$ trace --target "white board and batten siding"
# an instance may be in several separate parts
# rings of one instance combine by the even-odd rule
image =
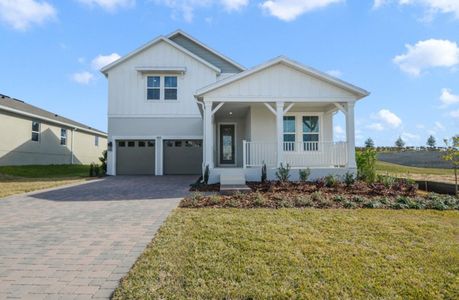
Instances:
[[[311,75],[306,74],[284,64],[279,63],[243,78],[242,80],[237,80],[205,94],[205,99],[216,101],[220,99],[226,101],[230,101],[243,98],[253,101],[270,101],[281,100],[290,101],[327,102],[336,101],[355,100],[356,96],[350,92],[319,79]]]

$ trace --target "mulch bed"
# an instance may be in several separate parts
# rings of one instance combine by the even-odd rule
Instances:
[[[368,183],[361,181],[357,181],[352,184],[347,185],[341,182],[337,182],[328,187],[324,181],[310,182],[288,182],[268,181],[263,183],[257,182],[248,182],[247,184],[253,191],[245,194],[238,193],[230,196],[214,194],[210,195],[205,195],[199,192],[215,192],[219,190],[219,185],[200,186],[194,186],[196,192],[181,201],[180,207],[195,208],[209,207],[222,208],[226,207],[245,208],[278,208],[301,207],[328,208],[381,208],[402,209],[406,208],[419,209],[459,209],[459,199],[453,196],[434,194],[423,196],[418,195],[416,185],[403,179],[389,185],[381,183]]]

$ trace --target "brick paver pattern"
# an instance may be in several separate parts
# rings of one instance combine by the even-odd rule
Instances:
[[[0,299],[16,298],[25,299],[86,299],[109,298],[121,279],[128,271],[153,237],[159,227],[183,196],[187,194],[188,186],[195,178],[191,176],[131,177],[108,177],[96,182],[42,192],[26,196],[16,196],[0,199]]]

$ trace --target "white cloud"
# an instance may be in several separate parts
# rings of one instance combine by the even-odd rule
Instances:
[[[95,70],[99,70],[105,66],[117,60],[121,57],[120,55],[116,53],[111,53],[113,54],[105,55],[99,55],[92,60],[91,63],[91,67]]]
[[[417,124],[416,127],[418,129],[424,129],[425,127],[425,125],[421,124]]]
[[[459,1],[455,0],[396,0],[392,1],[388,0],[374,0],[373,8],[377,9],[378,8],[390,2],[398,2],[399,5],[419,5],[424,7],[428,11],[426,12],[428,15],[432,15],[436,13],[452,13],[457,18],[459,18]]]
[[[74,73],[71,77],[74,82],[85,85],[89,84],[93,79],[94,81],[94,76],[92,73],[85,71],[82,72]]]
[[[389,110],[387,109],[382,109],[373,117],[376,119],[382,121],[386,124],[392,127],[392,128],[396,128],[400,126],[402,122],[402,120],[395,114]]]
[[[420,138],[420,136],[416,134],[414,134],[407,132],[403,132],[401,135],[402,139],[409,142],[418,141]]]
[[[459,110],[453,110],[455,111],[451,111],[449,114],[451,117],[455,118],[459,118]]]
[[[345,132],[345,131],[341,126],[337,125],[335,126],[334,127],[334,132],[337,134],[344,134]]]
[[[154,0],[154,3],[166,6],[172,9],[172,18],[176,19],[183,18],[187,22],[192,22],[194,17],[194,12],[196,9],[209,7],[213,5],[219,5],[223,7],[228,12],[241,10],[249,4],[249,0]],[[208,23],[212,23],[212,17],[208,17],[204,19]]]
[[[459,64],[459,48],[456,43],[448,40],[444,40],[428,39],[430,40],[420,41],[413,45],[407,44],[406,47],[408,51],[404,54],[398,55],[392,61],[399,66],[402,71],[414,76],[419,76],[424,69],[435,67],[452,67]]]
[[[440,100],[442,103],[442,107],[446,107],[453,104],[459,103],[459,95],[454,95],[450,89],[443,88],[441,92]]]
[[[45,1],[27,0],[0,0],[0,19],[7,24],[18,30],[25,30],[29,28],[34,24],[41,24],[56,17],[57,13],[56,9],[52,5]]]
[[[369,125],[368,124],[367,128],[373,130],[378,131],[382,131],[384,130],[384,126],[380,123],[373,123]]]
[[[434,124],[434,130],[438,131],[442,131],[446,129],[444,125],[438,121],[437,120]]]
[[[247,6],[249,2],[249,0],[221,0],[221,3],[226,10],[229,11],[237,11]]]
[[[293,21],[302,14],[326,7],[332,4],[343,2],[346,0],[270,0],[262,2],[261,6],[262,9],[271,15],[280,19],[284,21]]]
[[[78,0],[79,2],[89,6],[91,7],[98,6],[107,11],[111,12],[115,11],[119,8],[123,8],[130,7],[135,5],[135,0]]]
[[[341,77],[343,75],[341,71],[339,70],[330,70],[326,72],[328,74],[335,77]]]

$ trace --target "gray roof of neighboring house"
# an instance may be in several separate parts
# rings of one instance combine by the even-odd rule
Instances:
[[[106,133],[81,123],[72,120],[58,115],[54,113],[47,111],[32,105],[28,104],[23,101],[1,94],[0,95],[0,110],[2,110],[2,106],[22,112],[28,114],[32,115],[38,119],[43,118],[58,122],[59,123],[63,123],[69,127],[78,127],[84,130],[87,130],[99,133],[100,134],[106,136]]]

